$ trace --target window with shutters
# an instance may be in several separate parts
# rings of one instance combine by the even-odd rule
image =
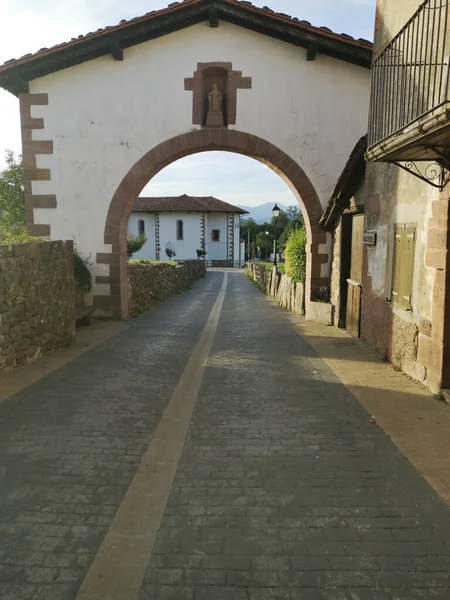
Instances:
[[[416,234],[417,225],[413,223],[409,224],[399,224],[395,226],[394,248],[393,257],[392,292],[392,301],[394,305],[405,310],[412,310],[412,296],[414,269],[414,265]]]

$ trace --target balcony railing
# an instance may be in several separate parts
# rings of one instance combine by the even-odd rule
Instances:
[[[372,147],[395,135],[399,136],[401,132],[411,124],[427,115],[433,116],[436,109],[445,108],[446,103],[450,102],[449,85],[450,70],[449,65],[450,43],[449,21],[450,0],[426,0],[415,14],[373,63],[371,105],[369,126],[368,155],[370,159],[383,159],[382,155],[371,154]],[[428,158],[417,156],[418,160]],[[438,116],[437,123],[442,124]]]

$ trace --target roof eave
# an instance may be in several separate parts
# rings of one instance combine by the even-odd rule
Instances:
[[[321,32],[316,28],[300,24],[298,20],[285,18],[272,12],[241,3],[227,0],[191,0],[172,7],[136,18],[128,23],[107,28],[42,52],[28,56],[0,67],[0,86],[16,95],[28,91],[28,81],[39,78],[57,71],[110,54],[113,47],[127,48],[208,20],[211,6],[217,10],[218,18],[297,46],[308,48],[313,42],[317,47],[317,52],[369,69],[372,58],[372,47],[369,43],[364,45],[356,40],[344,40],[337,34]]]
[[[316,28],[301,25],[298,20],[277,18],[277,14],[267,10],[262,10],[252,6],[247,6],[243,12],[240,4],[223,3],[222,0],[215,0],[219,6],[219,15],[224,20],[270,36],[300,47],[307,48],[313,43],[317,45],[317,53],[330,56],[337,59],[370,69],[373,55],[371,43],[363,47],[357,40],[344,40],[339,35],[332,32],[322,33]]]
[[[16,95],[24,92],[23,85],[18,85],[18,81],[27,82],[70,67],[111,54],[111,46],[118,44],[123,50],[139,44],[177,31],[205,21],[208,16],[208,6],[202,3],[195,2],[184,5],[183,10],[175,9],[159,11],[154,14],[149,14],[131,21],[128,25],[124,26],[120,24],[85,36],[80,36],[80,40],[73,40],[17,61],[10,66],[6,65],[0,66],[0,86]]]

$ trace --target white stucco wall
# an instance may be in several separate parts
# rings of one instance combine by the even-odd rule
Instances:
[[[306,61],[306,50],[221,21],[218,29],[204,23],[125,50],[123,63],[107,56],[31,81],[30,93],[48,93],[49,106],[32,106],[32,117],[44,117],[45,127],[32,132],[33,140],[54,140],[54,155],[37,155],[37,167],[51,169],[52,180],[32,182],[32,194],[57,194],[58,209],[38,209],[34,211],[35,223],[50,223],[52,239],[75,239],[79,250],[95,258],[96,252],[110,252],[110,246],[104,244],[104,228],[107,212],[114,193],[127,172],[144,154],[163,141],[198,128],[192,125],[192,92],[184,91],[184,79],[193,75],[198,62],[231,61],[235,69],[252,78],[252,90],[238,90],[237,122],[235,128],[267,140],[291,156],[306,172],[324,205],[357,139],[366,131],[370,81],[370,70],[320,55],[312,62]],[[108,294],[108,284],[98,284],[93,293]],[[97,265],[96,274],[108,275],[108,265]]]
[[[168,243],[176,252],[176,259],[179,260],[197,258],[196,250],[201,247],[201,213],[181,213],[160,213],[160,245],[161,249],[160,260],[167,260],[167,256],[165,250]],[[183,240],[177,240],[176,229],[176,223],[179,219],[183,221]]]
[[[159,260],[167,260],[165,249],[168,243],[176,252],[175,260],[197,259],[197,249],[201,248],[201,213],[183,212],[161,212],[159,216],[159,235],[161,251]],[[228,249],[230,242],[228,232],[228,215],[223,213],[206,214],[206,240],[207,260],[217,260],[226,261],[228,257]],[[127,233],[138,235],[138,220],[144,220],[147,242],[140,251],[133,255],[133,259],[142,258],[148,260],[156,260],[156,243],[155,239],[156,233],[155,214],[134,212],[129,217]],[[234,216],[235,229],[234,238],[234,261],[239,263],[240,239],[240,221],[239,216],[237,212]],[[177,220],[183,220],[183,240],[176,240]],[[220,241],[214,243],[211,239],[212,229],[220,229]],[[244,259],[244,253],[242,253],[242,259]]]
[[[228,215],[223,213],[213,214],[206,214],[206,249],[208,253],[206,257],[208,261],[215,260],[227,260],[228,256]],[[218,242],[215,242],[211,240],[212,231],[218,229],[220,232],[220,238]]]
[[[145,225],[145,234],[147,238],[147,242],[141,249],[141,250],[133,255],[133,259],[142,258],[148,260],[156,260],[155,220],[155,215],[151,213],[131,213],[129,220],[127,233],[130,234],[138,235],[138,221],[142,219]]]

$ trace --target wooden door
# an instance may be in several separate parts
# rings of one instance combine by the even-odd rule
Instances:
[[[354,215],[352,221],[351,267],[350,270],[350,277],[347,281],[348,290],[347,301],[346,328],[354,335],[360,337],[361,304],[362,286],[363,253],[364,215]]]

